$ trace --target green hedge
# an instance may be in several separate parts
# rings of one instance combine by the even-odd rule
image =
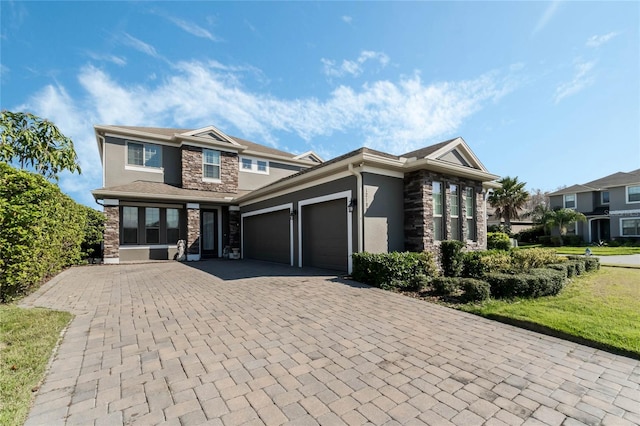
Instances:
[[[58,187],[39,175],[16,169],[4,163],[0,163],[0,302],[6,302],[27,291],[68,266],[79,262],[82,257],[81,245],[84,239],[87,220],[87,207],[78,204],[62,193]]]
[[[454,295],[460,291],[462,292],[461,299],[467,302],[487,300],[490,296],[490,285],[486,282],[478,279],[457,277],[437,277],[433,279],[432,284],[434,291],[437,295],[448,296]]]
[[[376,254],[363,252],[353,254],[353,279],[374,286],[387,289],[413,290],[418,289],[427,284],[429,280],[437,274],[435,262],[432,254],[427,252],[418,253],[408,252],[397,252]]]
[[[463,267],[464,255],[462,251],[465,245],[463,242],[456,240],[446,240],[441,242],[440,247],[440,259],[443,275],[447,277],[457,277],[461,275],[463,271]]]
[[[490,284],[492,298],[510,298],[519,297],[532,298],[558,294],[563,288],[566,277],[566,273],[555,269],[547,268],[540,268],[538,269],[533,269],[526,273],[515,274],[501,273],[487,273],[485,279]]]
[[[503,250],[507,251],[511,249],[511,244],[510,239],[508,234],[501,232],[487,232],[487,249],[491,250],[492,249]]]

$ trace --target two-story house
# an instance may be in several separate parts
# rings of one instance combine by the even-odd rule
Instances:
[[[104,248],[105,263],[114,263],[174,258],[177,240],[187,240],[187,260],[223,256],[227,249],[240,249],[243,258],[280,262],[296,266],[312,266],[351,272],[351,253],[364,251],[375,252],[435,250],[442,239],[464,240],[470,249],[486,248],[486,190],[496,186],[496,176],[489,173],[464,141],[458,138],[398,156],[363,148],[325,162],[313,152],[296,155],[226,135],[214,127],[192,130],[117,126],[94,126],[103,166],[103,187],[92,192],[96,200],[103,205],[107,219]]]
[[[588,222],[574,224],[568,229],[568,233],[581,236],[587,242],[596,242],[622,238],[633,238],[640,239],[640,169],[629,172],[618,172],[587,183],[574,185],[549,194],[551,208],[568,208],[576,210],[584,214]]]

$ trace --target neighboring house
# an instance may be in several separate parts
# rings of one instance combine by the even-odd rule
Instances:
[[[96,200],[103,205],[107,218],[104,248],[105,263],[174,258],[178,239],[187,240],[187,260],[224,256],[230,249],[241,249],[241,257],[285,263],[294,266],[311,266],[351,272],[351,253],[364,251],[376,252],[436,250],[439,240],[454,239],[465,241],[470,249],[484,249],[486,245],[486,190],[495,187],[497,176],[489,173],[461,137],[399,156],[362,148],[326,162],[312,152],[295,155],[226,135],[214,127],[192,130],[115,126],[94,126],[103,166],[103,187],[92,192]]]
[[[583,184],[574,185],[549,194],[551,208],[568,208],[576,210],[584,214],[588,222],[574,224],[568,228],[568,234],[579,235],[587,242],[594,242],[605,241],[623,237],[640,238],[640,169],[629,172],[620,172]]]
[[[531,228],[535,225],[533,221],[529,218],[525,217],[526,211],[522,209],[518,212],[521,219],[511,219],[511,233],[515,234],[520,232]],[[497,217],[495,213],[495,209],[489,203],[487,206],[487,227],[496,226],[501,226],[505,225],[505,220]]]

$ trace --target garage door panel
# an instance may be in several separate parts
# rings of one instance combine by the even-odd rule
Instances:
[[[303,265],[343,271],[347,271],[348,265],[348,249],[346,199],[339,199],[315,204],[307,205],[302,208],[302,230],[303,242],[302,247]]]
[[[290,219],[289,210],[281,210],[277,211],[243,218],[243,258],[260,260],[290,264]]]

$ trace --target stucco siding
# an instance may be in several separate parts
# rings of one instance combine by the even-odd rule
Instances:
[[[579,193],[575,195],[577,195],[577,211],[582,212],[592,212],[594,209],[593,196],[591,192],[587,192],[583,193]]]
[[[404,185],[403,179],[369,173],[363,173],[363,179],[364,189],[363,193],[364,223],[364,251],[375,253],[383,253],[404,250],[404,211],[403,207],[404,199],[403,191]]]
[[[238,175],[238,190],[254,190],[265,186],[271,183],[296,173],[301,170],[301,167],[284,164],[270,161],[269,164],[269,174],[264,174],[244,171],[240,168]]]

